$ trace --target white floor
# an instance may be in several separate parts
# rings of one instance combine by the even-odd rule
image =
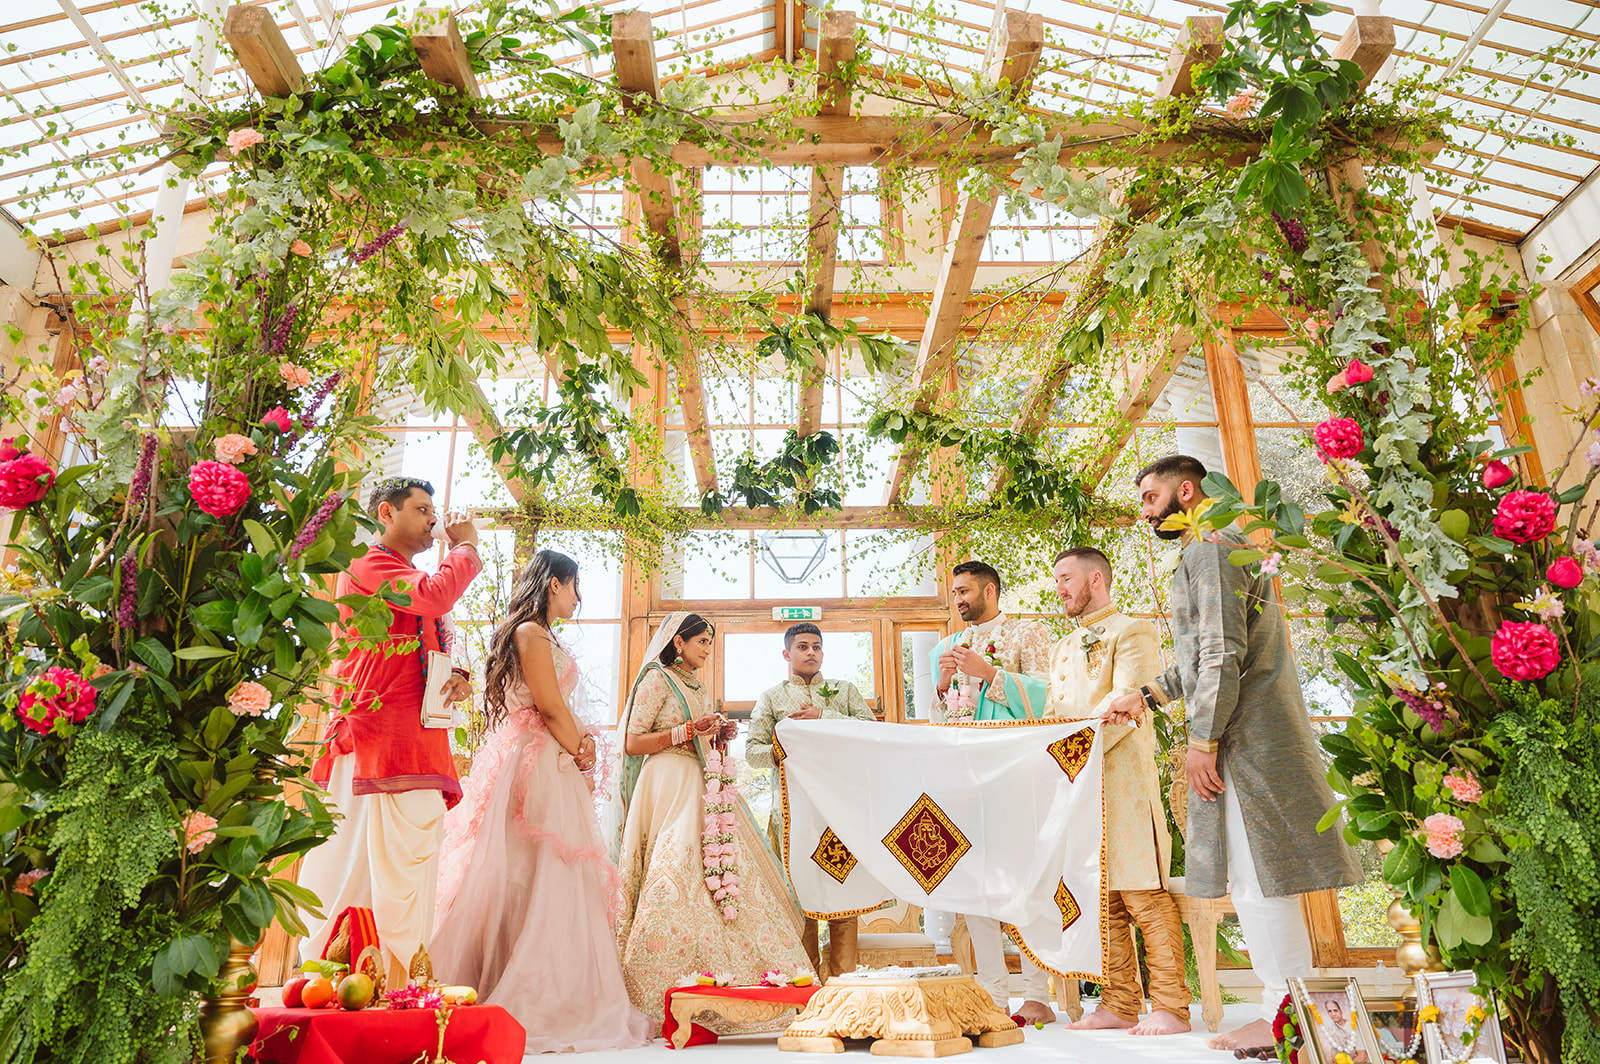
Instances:
[[[993,1049],[975,1049],[957,1058],[979,1064],[992,1060],[1009,1064],[1100,1064],[1104,1062],[1147,1062],[1163,1064],[1214,1064],[1235,1059],[1232,1053],[1208,1050],[1205,1044],[1210,1035],[1203,1027],[1198,1002],[1191,1009],[1191,1034],[1154,1038],[1135,1038],[1121,1032],[1078,1032],[1065,1030],[1060,1023],[1039,1030],[1028,1027],[1022,1045]],[[637,1050],[587,1053],[582,1056],[582,1064],[757,1064],[826,1064],[831,1060],[861,1064],[872,1058],[866,1043],[848,1044],[843,1056],[779,1052],[775,1036],[727,1038],[714,1045],[697,1046],[680,1051],[669,1049],[663,1040]],[[1243,1003],[1227,1005],[1220,1030],[1229,1031],[1259,1016],[1259,1005]],[[528,1056],[523,1063],[555,1064],[556,1057]],[[1085,1000],[1086,1009],[1093,1009],[1094,1000]]]

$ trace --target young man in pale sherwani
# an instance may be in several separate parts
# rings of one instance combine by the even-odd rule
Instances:
[[[1001,578],[992,565],[976,560],[959,563],[952,570],[951,596],[954,607],[967,626],[938,642],[930,655],[937,692],[931,718],[936,724],[976,720],[1037,719],[1044,717],[1047,667],[1053,638],[1048,628],[1036,621],[1010,618],[1000,611]],[[1005,962],[1003,933],[997,920],[966,914],[965,921],[973,947],[977,982],[991,995],[1003,1011],[1009,1012],[1008,970]],[[1025,957],[1021,961],[1024,1003],[1019,1015],[1028,1023],[1054,1022],[1047,976]]]
[[[1185,949],[1182,925],[1175,902],[1166,890],[1171,858],[1171,843],[1160,793],[1154,728],[1147,712],[1134,724],[1103,728],[1108,962],[1099,1009],[1068,1027],[1074,1029],[1125,1029],[1135,1035],[1164,1035],[1188,1032],[1190,996],[1185,977]],[[1117,696],[1138,690],[1162,670],[1157,631],[1152,623],[1123,615],[1111,600],[1112,568],[1105,554],[1092,547],[1076,547],[1058,553],[1053,572],[1065,615],[1076,624],[1074,630],[1056,644],[1051,659],[1046,707],[1049,717],[1072,720],[1095,717]],[[1144,997],[1130,922],[1138,926],[1144,937],[1153,1011],[1150,1018],[1140,1021]]]
[[[746,759],[753,768],[775,770],[772,749],[775,727],[780,720],[843,719],[876,720],[875,716],[856,686],[848,681],[827,681],[822,678],[823,646],[822,632],[815,624],[804,622],[791,626],[785,633],[783,657],[788,667],[788,679],[759,695],[752,716],[746,747]],[[851,972],[856,968],[858,920],[853,916],[829,921],[831,974]],[[782,802],[775,789],[768,833],[782,866]],[[815,969],[821,974],[817,921],[804,919],[803,945]]]
[[[1283,612],[1270,577],[1230,563],[1230,553],[1251,545],[1234,527],[1197,537],[1168,520],[1194,511],[1205,501],[1203,464],[1180,454],[1151,464],[1136,476],[1142,515],[1163,539],[1182,539],[1181,559],[1173,575],[1169,603],[1174,644],[1174,663],[1138,691],[1118,697],[1106,706],[1106,723],[1125,723],[1178,698],[1185,700],[1188,730],[1186,772],[1192,794],[1187,820],[1185,893],[1206,899],[1230,894],[1255,972],[1264,984],[1261,1019],[1210,1040],[1211,1048],[1229,1050],[1274,1046],[1270,1022],[1286,991],[1287,979],[1312,975],[1312,950],[1302,916],[1301,894],[1359,883],[1363,875],[1337,824],[1322,833],[1316,827],[1334,800],[1309,724]]]

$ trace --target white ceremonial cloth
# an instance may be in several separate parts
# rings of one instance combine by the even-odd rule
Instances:
[[[775,751],[784,813],[783,860],[803,912],[817,919],[836,918],[869,911],[894,898],[943,911],[982,915],[1002,922],[1035,964],[1059,976],[1101,980],[1105,962],[1102,928],[1105,908],[1102,747],[1098,721],[999,722],[937,727],[851,721],[786,719],[777,725]],[[843,847],[822,845],[829,830]]]

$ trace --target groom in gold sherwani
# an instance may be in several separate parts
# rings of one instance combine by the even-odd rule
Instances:
[[[1103,727],[1108,962],[1099,1009],[1068,1027],[1075,1029],[1126,1029],[1133,1035],[1175,1034],[1190,1030],[1183,933],[1177,907],[1166,889],[1172,850],[1160,793],[1153,726],[1147,711],[1137,727],[1121,725]],[[1057,592],[1075,628],[1054,646],[1048,675],[1047,716],[1066,720],[1098,717],[1109,700],[1146,684],[1162,670],[1155,625],[1120,613],[1111,600],[1112,567],[1104,554],[1091,546],[1060,551],[1053,566]],[[1141,1022],[1143,994],[1130,921],[1144,934],[1153,1012]]]

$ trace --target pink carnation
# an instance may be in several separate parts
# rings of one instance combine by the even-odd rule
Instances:
[[[189,485],[192,497],[201,510],[215,517],[225,517],[236,513],[250,497],[251,489],[245,474],[232,466],[222,462],[202,460],[191,466]]]
[[[1527,681],[1542,679],[1556,669],[1560,662],[1559,644],[1555,633],[1543,625],[1535,622],[1503,621],[1491,641],[1491,658],[1496,668],[1508,679]]]
[[[728,898],[728,894],[726,889],[719,888],[713,890],[713,899],[720,902]]]
[[[62,717],[73,723],[81,723],[95,712],[98,690],[77,672],[58,666],[51,666],[31,680],[21,696],[16,712],[23,724],[38,734],[49,734],[56,720]]]
[[[1464,824],[1458,817],[1444,813],[1435,813],[1423,820],[1423,828],[1426,834],[1426,846],[1430,854],[1437,858],[1446,859],[1458,856],[1463,852],[1462,835]]]
[[[1351,458],[1360,453],[1364,446],[1364,439],[1360,425],[1351,418],[1330,418],[1319,424],[1313,429],[1313,436],[1321,456],[1325,462],[1331,459],[1341,460]]]
[[[1483,793],[1481,783],[1471,771],[1463,770],[1458,773],[1448,773],[1443,778],[1443,783],[1457,801],[1465,803],[1475,803],[1481,800]]]
[[[281,405],[273,408],[264,415],[261,421],[262,426],[285,434],[291,430],[292,422],[289,414]]]
[[[241,152],[261,142],[265,139],[261,133],[251,128],[241,128],[230,131],[226,139],[229,148],[235,152]]]
[[[723,906],[722,911],[724,917],[726,921],[733,921],[738,916],[738,908],[732,904]]]
[[[731,812],[718,813],[718,826],[721,831],[726,832],[733,829],[735,825],[735,814]]]
[[[30,453],[23,452],[11,460],[0,463],[0,508],[11,510],[21,510],[43,499],[53,485],[55,478],[54,472],[44,460]]]
[[[39,869],[31,869],[18,875],[12,887],[13,892],[27,896],[33,896],[33,885],[48,874],[47,870]]]
[[[1493,531],[1497,537],[1516,543],[1523,544],[1544,540],[1554,530],[1556,521],[1556,505],[1554,499],[1544,492],[1517,490],[1508,493],[1500,499],[1493,522]]]
[[[201,811],[196,810],[189,813],[184,817],[182,824],[183,839],[186,850],[192,854],[197,853],[215,840],[218,823],[215,818]]]
[[[307,369],[293,362],[285,362],[279,366],[279,375],[290,388],[295,389],[306,387],[311,383],[312,375]]]
[[[217,460],[232,465],[236,465],[245,458],[259,453],[257,447],[249,437],[234,432],[218,438],[214,443],[214,451]]]
[[[235,716],[260,716],[272,705],[272,697],[270,691],[262,684],[252,681],[244,681],[234,688],[228,696],[228,707]]]

